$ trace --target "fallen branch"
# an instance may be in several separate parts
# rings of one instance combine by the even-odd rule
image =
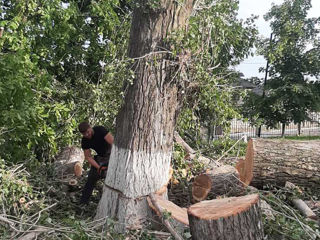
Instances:
[[[30,240],[37,239],[40,234],[43,233],[48,232],[49,230],[45,228],[41,227],[38,228],[34,230],[30,231],[29,232],[29,233],[25,235],[20,236],[17,240]]]
[[[160,208],[155,199],[155,197],[153,193],[152,192],[149,196],[151,200],[153,205],[161,215],[161,218],[163,223],[167,228],[168,230],[176,240],[183,240],[183,238],[174,230],[169,221],[169,220],[164,218],[162,209]]]
[[[183,148],[187,153],[187,157],[190,159],[195,159],[197,157],[200,162],[206,165],[209,165],[212,161],[212,160],[208,158],[201,155],[197,156],[197,155],[196,151],[189,146],[181,137],[177,132],[174,132],[174,138],[176,142],[177,143],[183,147]]]
[[[317,220],[317,216],[308,206],[303,200],[299,199],[293,199],[292,202],[297,209],[306,217],[314,220]]]
[[[317,220],[317,216],[309,207],[303,200],[298,198],[293,198],[292,201],[293,205],[306,217],[315,220]],[[296,190],[300,192],[302,192],[301,189],[294,184],[290,182],[287,181],[285,184],[285,187],[292,190]]]
[[[16,224],[28,226],[33,226],[33,227],[46,229],[52,231],[62,232],[69,233],[73,233],[75,232],[70,229],[72,228],[67,227],[55,228],[43,226],[33,224],[35,223],[31,223],[21,222],[16,220],[10,219],[3,215],[0,215],[0,221],[7,223],[13,230],[19,233],[23,233],[35,231],[33,230],[28,231],[16,229],[13,225]]]
[[[245,138],[245,136],[242,136],[238,141],[225,152],[223,154],[218,160],[215,161],[218,162],[230,152],[239,142]]]
[[[177,143],[183,147],[185,151],[189,154],[196,154],[196,151],[189,146],[181,137],[177,132],[174,132],[174,138],[176,142]]]
[[[57,205],[57,203],[55,203],[41,210],[28,218],[28,220],[29,220],[36,216],[41,214],[42,212],[47,210]]]

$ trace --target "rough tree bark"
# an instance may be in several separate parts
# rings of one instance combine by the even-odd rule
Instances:
[[[288,181],[303,187],[311,187],[319,189],[320,175],[320,150],[320,141],[300,141],[271,139],[251,139],[248,143],[246,155],[244,162],[239,162],[237,167],[240,174],[240,178],[245,184],[260,187],[267,184],[273,184],[283,186]]]
[[[263,230],[259,198],[259,194],[254,194],[241,197],[228,198],[205,201],[195,204],[188,208],[188,212],[190,229],[192,235],[192,239],[197,240],[209,239],[216,240],[226,239],[227,240],[263,240]]]
[[[173,135],[179,103],[180,92],[178,84],[180,79],[179,71],[183,71],[184,62],[188,55],[174,58],[167,50],[171,48],[165,40],[173,31],[186,28],[193,5],[193,0],[180,1],[160,0],[158,7],[151,7],[149,1],[140,1],[140,7],[133,10],[133,16],[128,53],[131,58],[135,59],[134,69],[135,73],[135,79],[132,85],[127,85],[125,100],[117,118],[115,142],[111,154],[109,167],[105,182],[104,191],[97,210],[96,218],[109,216],[116,219],[121,223],[116,226],[118,231],[123,231],[128,228],[140,228],[147,218],[152,215],[146,199],[148,194],[156,192],[165,185],[168,179],[173,140]]]

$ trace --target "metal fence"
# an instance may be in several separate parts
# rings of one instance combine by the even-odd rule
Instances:
[[[244,122],[243,120],[233,119],[231,123],[231,130],[230,137],[233,139],[239,139],[243,137],[258,137],[258,127],[253,126],[248,122]],[[320,136],[320,113],[311,113],[310,116],[311,120],[309,121],[302,122],[300,128],[300,136]],[[261,126],[261,131],[260,136],[265,138],[270,137],[276,137],[281,136],[282,132],[282,126],[279,122],[278,128],[274,129],[268,129],[265,125]],[[291,123],[285,126],[285,136],[295,136],[299,135],[299,127],[297,124]],[[215,138],[220,136],[216,135]]]

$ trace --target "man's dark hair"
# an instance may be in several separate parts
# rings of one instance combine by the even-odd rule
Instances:
[[[89,123],[87,122],[81,122],[78,126],[79,131],[82,133],[86,132],[88,128],[89,129],[91,127]]]

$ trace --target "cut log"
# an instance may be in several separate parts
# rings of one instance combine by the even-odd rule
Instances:
[[[68,175],[72,175],[81,176],[82,172],[82,167],[84,159],[84,155],[82,149],[79,148],[74,146],[70,146],[72,147],[67,147],[62,150],[57,156],[55,162],[55,171],[59,179],[60,178],[64,178],[68,176]]]
[[[68,182],[69,185],[72,186],[76,186],[78,183],[79,182],[75,179],[70,179]]]
[[[205,239],[218,240],[258,240],[263,239],[263,229],[259,199],[259,195],[256,194],[251,195],[206,201],[201,202],[193,205],[188,208],[188,213],[190,229],[193,240],[201,240]]]
[[[306,217],[315,220],[317,219],[317,216],[309,207],[303,200],[298,198],[293,198],[292,201],[293,205]],[[291,190],[296,191],[300,193],[302,193],[302,191],[299,187],[288,181],[285,183],[285,187]]]
[[[240,171],[241,175],[240,178],[245,184],[254,186],[260,188],[267,184],[272,184],[280,186],[284,186],[285,182],[289,181],[301,187],[309,187],[319,189],[320,187],[320,150],[320,141],[300,141],[276,139],[251,139],[248,143],[245,161],[244,164],[243,171]]]
[[[236,168],[229,165],[224,165],[212,169],[205,171],[207,172],[196,177],[193,183],[192,188],[192,196],[193,200],[197,201],[201,201],[207,198],[208,195],[213,198],[223,195],[228,196],[237,196],[242,193],[244,189],[242,184],[239,178],[239,174]]]
[[[83,170],[82,165],[84,163],[76,162],[74,166],[74,172],[75,176],[80,177],[82,174]]]

